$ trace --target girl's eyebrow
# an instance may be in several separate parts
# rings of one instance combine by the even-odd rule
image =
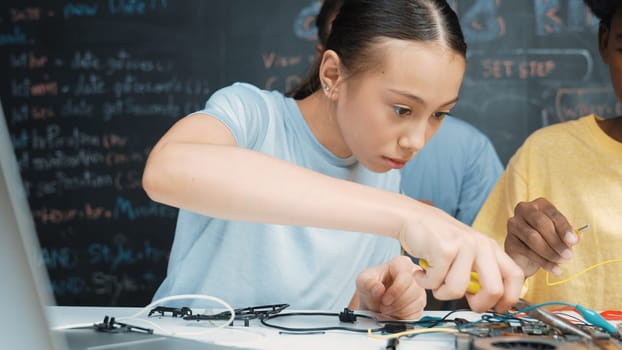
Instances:
[[[391,92],[405,97],[416,101],[416,102],[421,104],[425,104],[425,102],[421,97],[411,94],[407,92],[390,88],[389,89],[390,93]]]
[[[393,93],[398,94],[405,97],[413,100],[420,104],[425,104],[425,101],[420,97],[407,92],[390,88],[389,87],[389,91]],[[457,102],[459,98],[457,95],[455,98],[443,104],[442,105],[442,106],[446,106]]]

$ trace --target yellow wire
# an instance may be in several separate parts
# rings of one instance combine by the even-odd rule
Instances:
[[[554,282],[550,282],[549,274],[548,270],[545,275],[546,279],[546,286],[554,286],[569,282],[570,281],[577,278],[581,275],[601,266],[612,263],[617,263],[622,262],[622,259],[611,259],[604,261],[600,262],[588,267],[581,271],[575,273],[567,278]]]
[[[590,271],[601,266],[611,263],[615,263],[622,262],[622,259],[612,259],[604,261],[595,264],[573,274],[567,278],[554,282],[550,282],[550,275],[548,271],[545,274],[545,281],[547,286],[555,286],[569,282]],[[590,228],[590,224],[587,224],[582,227],[574,230],[577,236],[581,236],[584,231]]]
[[[368,329],[368,337],[376,339],[389,339],[398,338],[402,336],[413,335],[418,334],[438,332],[452,333],[456,333],[460,332],[457,329],[437,327],[438,328],[425,328],[406,331],[385,335],[381,335],[373,334],[371,329]]]

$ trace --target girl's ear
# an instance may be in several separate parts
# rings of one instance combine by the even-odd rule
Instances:
[[[607,51],[608,45],[610,45],[609,41],[609,37],[610,29],[609,27],[601,23],[599,26],[598,37],[598,41],[600,54],[602,59],[605,64],[609,64],[609,59]]]
[[[325,50],[322,56],[319,72],[319,77],[321,84],[321,88],[326,96],[333,100],[336,100],[339,90],[339,85],[344,78],[339,56],[334,50]]]

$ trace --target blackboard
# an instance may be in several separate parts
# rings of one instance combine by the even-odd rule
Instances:
[[[41,264],[46,264],[59,305],[100,305],[145,306],[164,276],[177,213],[176,209],[151,202],[142,191],[140,181],[147,154],[158,138],[179,118],[200,108],[212,92],[235,81],[246,81],[268,89],[288,90],[301,79],[314,56],[315,32],[313,21],[321,3],[314,0],[203,0],[171,1],[165,0],[35,1],[11,0],[0,3],[0,63],[3,68],[0,95],[42,246]],[[467,73],[454,114],[474,124],[490,137],[505,163],[528,134],[540,127],[594,111],[605,116],[622,114],[610,88],[607,68],[600,61],[596,45],[597,23],[579,0],[450,0],[460,16],[469,48]]]

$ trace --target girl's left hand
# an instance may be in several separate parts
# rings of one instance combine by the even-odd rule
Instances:
[[[389,318],[409,320],[416,320],[423,316],[423,311],[426,304],[426,294],[425,289],[419,286],[413,277],[415,271],[420,270],[419,266],[415,265],[408,256],[399,256],[394,258],[386,264],[369,268],[360,273],[356,282],[357,294],[350,306],[355,309],[368,310],[379,313]],[[358,300],[358,305],[352,305]]]

